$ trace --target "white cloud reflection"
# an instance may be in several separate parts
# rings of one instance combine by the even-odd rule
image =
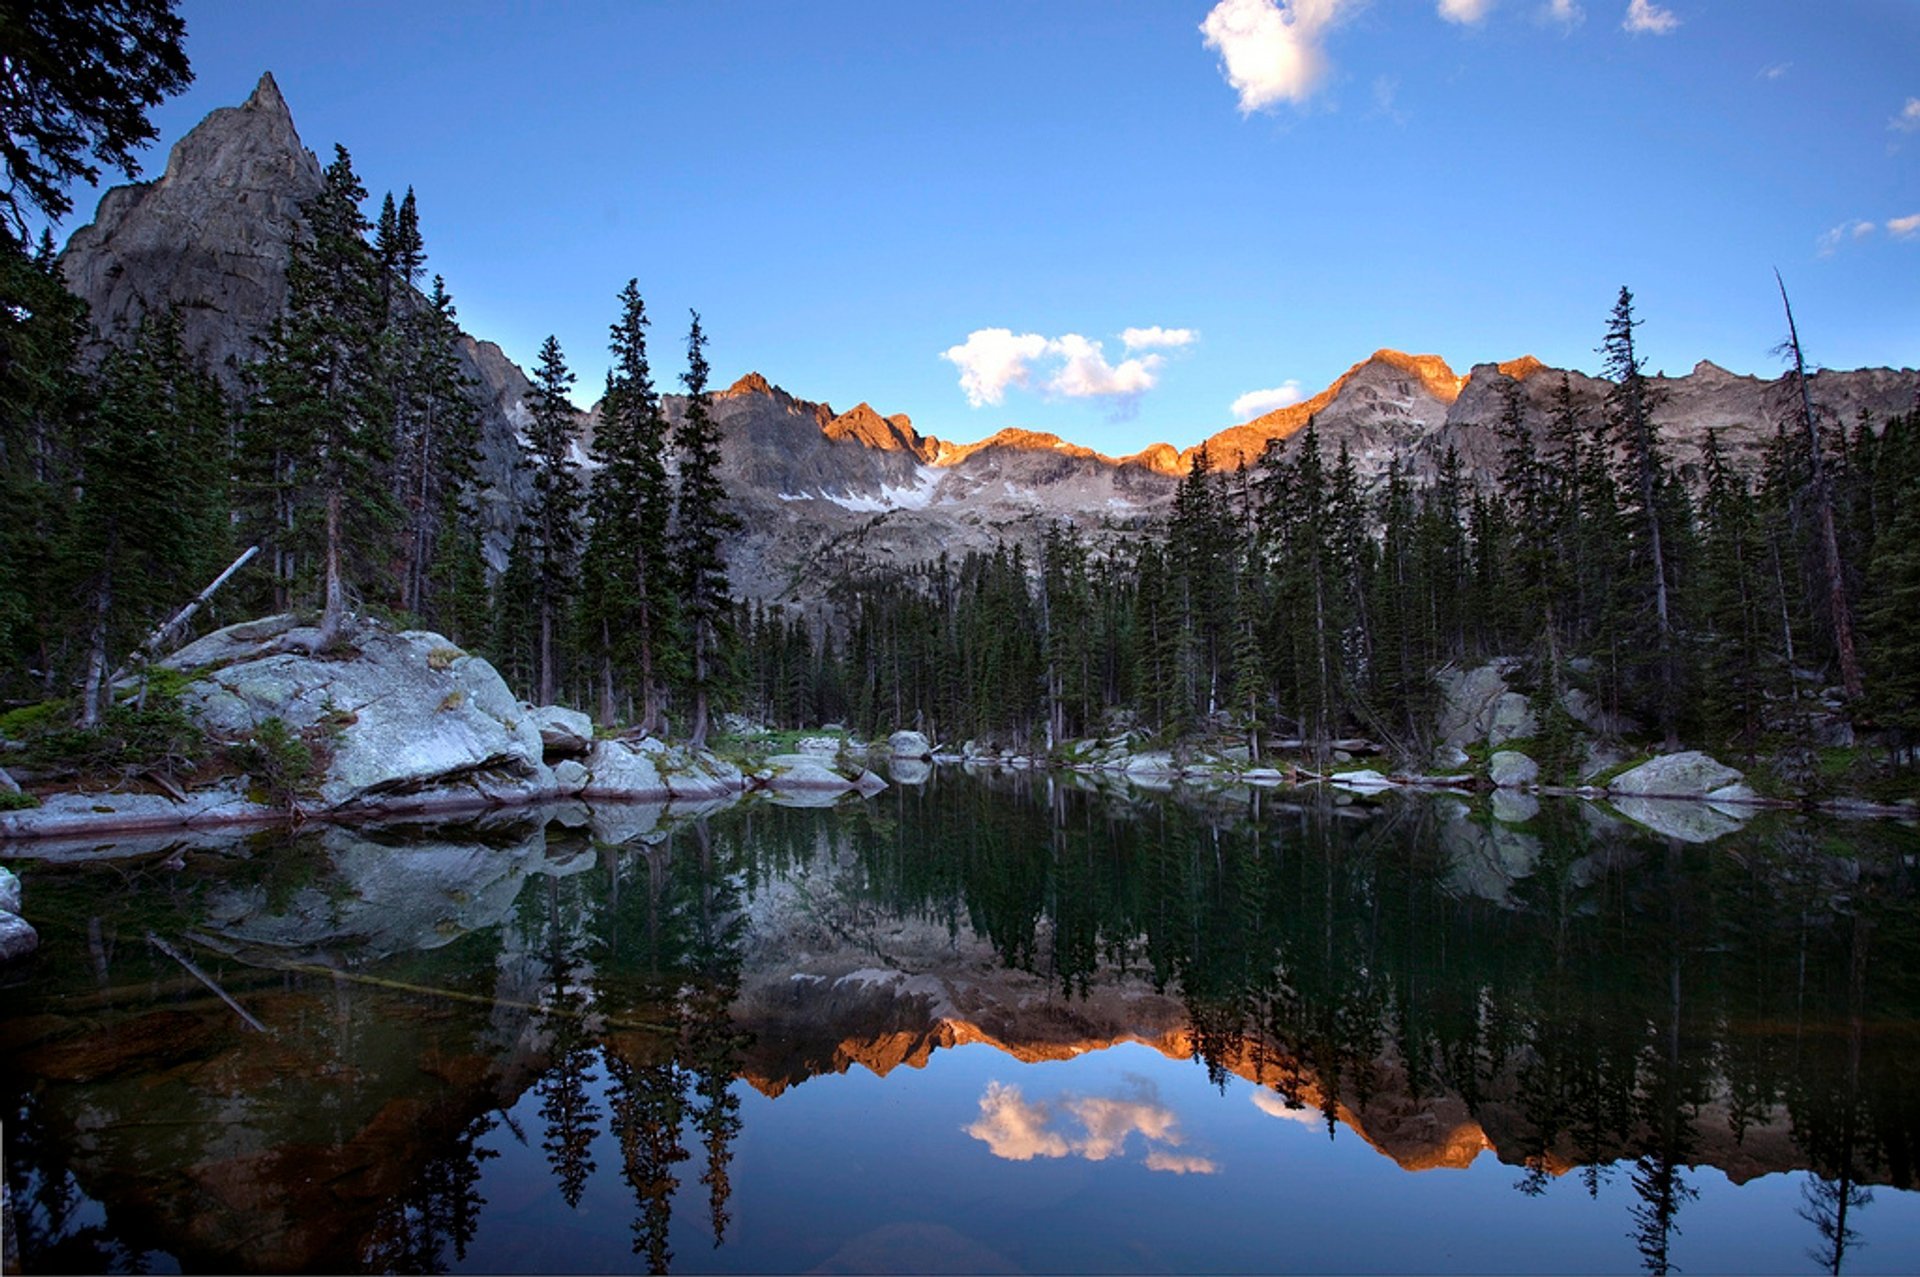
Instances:
[[[1153,1170],[1181,1174],[1215,1172],[1219,1167],[1209,1157],[1177,1152],[1186,1142],[1173,1111],[1159,1102],[1157,1089],[1149,1079],[1127,1074],[1127,1087],[1112,1096],[1080,1096],[1064,1093],[1052,1101],[1027,1101],[1018,1086],[990,1081],[979,1102],[981,1116],[964,1130],[987,1145],[995,1156],[1014,1161],[1075,1156],[1099,1162],[1124,1155],[1130,1136],[1139,1135],[1145,1146],[1142,1164]]]

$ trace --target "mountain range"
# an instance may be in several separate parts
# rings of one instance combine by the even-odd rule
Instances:
[[[728,550],[734,588],[743,598],[805,604],[829,582],[873,564],[907,565],[987,547],[1007,536],[1030,543],[1053,521],[1067,520],[1096,537],[1126,533],[1159,515],[1202,448],[1215,469],[1253,462],[1274,440],[1293,441],[1311,419],[1328,450],[1346,444],[1364,481],[1377,482],[1394,458],[1419,481],[1431,478],[1450,447],[1482,483],[1497,467],[1503,384],[1519,383],[1530,428],[1541,430],[1563,377],[1581,411],[1595,416],[1609,383],[1526,356],[1457,373],[1437,357],[1380,349],[1315,396],[1226,429],[1184,450],[1160,443],[1129,456],[1110,457],[1053,435],[1011,428],[965,445],[922,435],[904,412],[887,414],[864,402],[844,411],[794,395],[754,371],[714,396],[727,488],[744,527]],[[233,393],[244,389],[244,369],[286,301],[286,269],[300,226],[300,206],[321,187],[321,165],[302,142],[272,74],[265,74],[244,105],[214,111],[174,147],[162,177],[108,190],[90,223],[73,232],[60,260],[69,287],[88,304],[99,341],[125,340],[145,312],[170,305],[181,315],[186,343]],[[1710,430],[1737,464],[1754,465],[1781,416],[1778,382],[1729,372],[1704,360],[1683,376],[1654,378],[1657,425],[1679,465],[1694,465]],[[464,335],[459,356],[483,416],[481,478],[488,559],[499,570],[531,489],[519,459],[531,385],[523,371],[493,343]],[[1920,371],[1884,368],[1816,373],[1812,389],[1821,409],[1849,426],[1863,413],[1880,420],[1920,405]],[[581,464],[598,418],[597,405],[580,418]],[[684,398],[665,397],[670,420],[684,412]]]

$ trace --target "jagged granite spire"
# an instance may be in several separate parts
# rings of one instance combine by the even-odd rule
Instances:
[[[231,390],[239,388],[239,367],[258,356],[257,338],[281,311],[286,295],[285,271],[299,226],[299,208],[321,188],[322,167],[300,141],[287,105],[271,73],[265,73],[244,105],[215,110],[172,148],[164,174],[156,181],[116,187],[102,197],[93,222],[74,231],[60,260],[69,287],[89,304],[93,328],[102,341],[124,343],[147,311],[170,305],[180,308],[185,342]]]

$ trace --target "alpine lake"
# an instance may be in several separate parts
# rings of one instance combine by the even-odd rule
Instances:
[[[919,768],[876,797],[815,806],[563,807],[498,811],[471,823],[134,838],[52,862],[10,847],[41,950],[0,972],[0,1072],[11,1271],[1482,1272],[1914,1272],[1920,1259],[1920,833],[1902,824],[1771,813],[1676,837],[1587,804],[1298,790],[1155,791],[1054,774]]]

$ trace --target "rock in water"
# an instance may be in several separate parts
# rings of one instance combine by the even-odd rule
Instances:
[[[1743,773],[1720,763],[1700,751],[1687,751],[1655,758],[1616,777],[1607,787],[1611,793],[1649,797],[1698,797],[1707,795],[1743,780]]]
[[[551,787],[539,729],[490,664],[459,649],[440,635],[422,631],[397,632],[363,621],[351,637],[357,651],[344,657],[284,649],[304,638],[287,617],[216,632],[172,655],[164,664],[192,675],[181,694],[182,708],[212,733],[232,739],[250,738],[268,718],[278,718],[294,730],[323,737],[331,756],[318,788],[322,801],[334,807],[457,786],[473,780],[511,781]],[[245,636],[237,642],[231,629],[244,629]]]
[[[896,759],[929,759],[932,754],[932,744],[925,735],[917,731],[901,730],[893,733],[889,739],[889,746],[892,757]]]
[[[1489,778],[1495,786],[1505,790],[1535,783],[1539,774],[1538,764],[1528,756],[1517,751],[1500,750],[1492,755],[1489,765]]]
[[[526,711],[539,732],[545,752],[550,755],[564,756],[585,755],[594,743],[594,732],[592,720],[586,713],[558,706],[530,707]]]
[[[18,914],[22,913],[22,892],[19,878],[8,869],[0,866],[0,912]]]

